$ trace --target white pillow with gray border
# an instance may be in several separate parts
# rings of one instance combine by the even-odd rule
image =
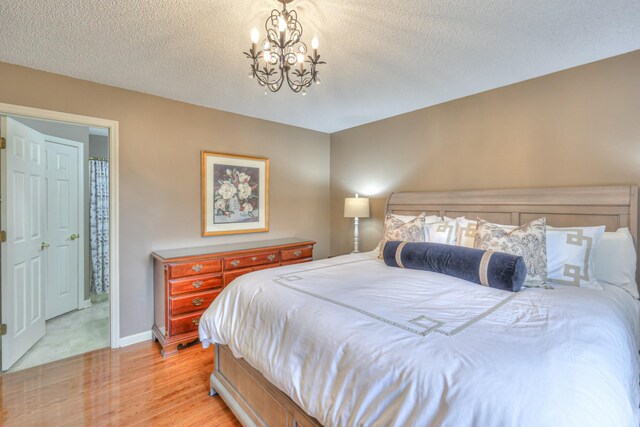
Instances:
[[[456,220],[452,218],[452,220],[436,222],[435,223],[425,224],[425,229],[426,241],[428,242],[452,245],[456,245]]]
[[[547,257],[547,281],[552,284],[558,284],[597,289],[604,289],[598,282],[595,272],[595,257],[597,246],[605,231],[605,226],[587,227],[567,227],[559,228],[547,226],[546,233]]]

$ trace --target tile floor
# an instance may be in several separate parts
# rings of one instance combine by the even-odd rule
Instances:
[[[74,311],[54,318],[46,322],[46,335],[28,351],[8,372],[13,372],[102,348],[110,346],[109,332],[109,303],[106,301],[97,303],[86,309]]]

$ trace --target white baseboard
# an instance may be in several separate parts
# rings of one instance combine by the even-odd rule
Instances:
[[[120,337],[119,343],[119,347],[123,347],[135,344],[149,340],[152,338],[152,333],[150,330],[136,334],[123,337]]]
[[[85,309],[91,307],[92,305],[91,299],[86,299],[84,301],[79,308],[81,309]]]

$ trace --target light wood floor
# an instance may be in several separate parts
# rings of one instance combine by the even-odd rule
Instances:
[[[150,341],[116,350],[103,349],[10,374],[0,375],[0,426],[131,426],[135,425],[172,426],[241,426],[219,396],[208,397],[209,377],[212,371],[213,349],[204,349],[198,344],[182,349],[177,356],[167,359],[161,358],[158,344]]]

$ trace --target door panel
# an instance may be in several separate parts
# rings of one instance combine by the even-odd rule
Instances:
[[[7,149],[1,151],[0,157],[3,179],[0,183],[1,211],[0,219],[2,227],[7,233],[7,241],[1,245],[2,303],[2,323],[7,323],[7,335],[2,337],[2,370],[8,369],[45,334],[44,298],[44,254],[41,248],[43,233],[44,176],[45,170],[43,159],[44,139],[43,135],[10,118],[2,117],[0,124],[0,130],[7,141]]]
[[[47,171],[47,197],[46,228],[45,233],[47,243],[51,245],[48,250],[48,279],[46,299],[46,318],[49,319],[78,308],[79,272],[79,239],[71,239],[72,234],[80,234],[79,219],[79,208],[80,174],[78,166],[79,147],[51,141],[45,136],[45,148]]]
[[[14,280],[13,284],[14,288],[14,296],[13,307],[17,309],[14,310],[14,337],[18,337],[26,331],[27,322],[26,319],[27,312],[26,308],[27,300],[27,291],[26,293],[27,284],[26,263],[21,263],[14,266]]]
[[[16,171],[12,173],[13,183],[11,192],[13,195],[13,205],[14,235],[13,242],[16,244],[25,242],[26,238],[26,225],[25,208],[26,202],[25,198],[27,194],[25,186],[25,174],[22,172]]]
[[[42,257],[38,257],[31,260],[31,293],[33,297],[28,301],[31,305],[30,310],[27,312],[31,313],[31,320],[33,323],[45,315],[42,311],[44,305],[40,303],[44,297],[42,293],[44,288],[43,277],[44,267],[42,264]]]
[[[30,222],[30,237],[33,239],[41,239],[43,229],[42,220],[44,213],[42,201],[43,201],[43,196],[42,191],[43,185],[43,177],[32,175],[30,178],[31,196],[29,210],[31,215]]]

